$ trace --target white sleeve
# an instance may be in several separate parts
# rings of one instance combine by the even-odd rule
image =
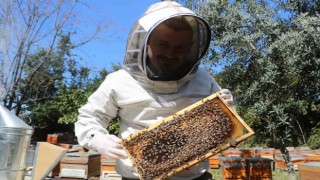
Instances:
[[[221,88],[218,83],[217,83],[213,77],[212,76],[212,80],[211,84],[212,82],[211,93],[213,93],[217,92],[221,90]]]
[[[207,70],[203,69],[202,68],[203,74],[204,75],[202,75],[206,82],[210,82],[211,85],[210,92],[212,94],[221,90],[221,88],[218,83],[217,83],[213,77]]]
[[[92,138],[96,133],[101,133],[108,134],[108,131],[106,129],[110,121],[117,116],[118,111],[118,107],[116,106],[115,99],[114,95],[115,95],[114,91],[111,86],[114,85],[110,81],[108,75],[100,86],[88,99],[87,103],[79,109],[79,115],[76,123],[75,124],[75,134],[77,137],[79,144],[89,149],[88,144]]]

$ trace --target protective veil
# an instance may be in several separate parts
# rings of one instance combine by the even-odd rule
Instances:
[[[171,93],[176,92],[178,88],[190,80],[194,75],[198,67],[200,60],[207,50],[210,40],[210,30],[208,24],[201,18],[197,16],[190,10],[173,1],[166,1],[157,3],[150,7],[138,21],[134,25],[130,32],[127,43],[125,58],[123,65],[123,68],[136,78],[140,83],[158,93]],[[192,29],[193,33],[193,45],[190,52],[186,58],[184,66],[170,76],[170,79],[161,77],[151,77],[147,72],[147,41],[153,30],[161,23],[171,18],[179,18],[184,18]]]
[[[125,57],[123,65],[123,69],[109,74],[101,85],[89,98],[87,104],[80,108],[77,122],[75,124],[75,132],[80,144],[85,147],[91,149],[92,136],[99,133],[108,134],[106,128],[111,120],[116,117],[120,117],[120,129],[119,138],[125,138],[184,108],[204,98],[221,89],[209,73],[205,70],[199,67],[199,61],[206,51],[210,40],[210,31],[206,22],[188,9],[175,2],[169,1],[162,1],[151,6],[139,20],[135,24],[132,29],[128,38]],[[149,36],[155,27],[167,19],[182,16],[186,18],[193,30],[193,45],[191,49],[191,53],[187,56],[188,65],[183,72],[179,73],[171,79],[164,79],[160,77],[153,78],[148,75],[147,69],[146,44]],[[169,179],[179,179],[183,180],[196,178],[202,175],[209,167],[208,161],[204,161],[190,168],[179,173]],[[133,167],[129,159],[117,159],[116,171],[125,178],[139,178]]]

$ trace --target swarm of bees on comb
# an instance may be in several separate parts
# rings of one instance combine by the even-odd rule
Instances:
[[[202,101],[201,104],[191,109],[185,110],[178,115],[174,115],[168,120],[162,122],[154,127],[145,129],[126,139],[123,139],[122,143],[130,158],[135,168],[141,179],[165,179],[168,175],[172,175],[194,164],[189,162],[200,162],[208,158],[208,152],[212,151],[224,144],[227,139],[230,138],[230,134],[235,127],[230,118],[225,112],[221,110],[221,104],[218,98]]]

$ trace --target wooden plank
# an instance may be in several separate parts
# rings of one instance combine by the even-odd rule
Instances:
[[[61,163],[74,164],[88,164],[90,160],[99,158],[98,159],[100,160],[101,156],[100,154],[96,152],[91,151],[89,152],[76,152],[68,153],[61,159]]]
[[[67,153],[67,149],[62,148],[58,146],[45,142],[38,142],[34,161],[34,167],[32,173],[32,179],[45,179],[49,174],[56,166],[59,162],[62,157]]]
[[[168,117],[132,135],[127,138],[123,139],[122,143],[141,179],[144,179],[146,172],[150,173],[157,172],[158,174],[153,177],[147,177],[154,179],[164,178],[172,175],[198,163],[230,147],[230,144],[237,144],[252,136],[254,133],[251,129],[234,110],[231,106],[226,103],[219,93],[216,93],[187,107]],[[205,138],[213,136],[213,141],[215,137],[219,137],[220,134],[211,135],[203,135],[207,130],[210,123],[212,123],[214,128],[219,128],[227,126],[227,131],[222,131],[227,134],[216,141],[222,141],[214,145],[214,141],[207,142]],[[215,126],[216,121],[226,122]],[[202,148],[210,146],[211,149],[206,149],[204,153]],[[180,147],[183,149],[180,153],[176,153]],[[159,169],[156,170],[151,168],[151,166]],[[144,167],[143,163],[149,164]],[[210,110],[211,114],[207,115]],[[204,137],[202,138],[194,138],[196,137]],[[164,150],[166,154],[162,154]],[[195,126],[194,129],[190,127]],[[219,133],[219,131],[214,131]],[[184,149],[184,147],[189,147]]]

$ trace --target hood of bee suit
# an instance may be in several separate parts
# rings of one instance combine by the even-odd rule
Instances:
[[[200,63],[200,59],[204,56],[209,46],[211,35],[210,28],[206,21],[187,8],[174,1],[163,1],[154,4],[149,7],[138,21],[133,26],[128,37],[125,56],[123,64],[123,69],[130,73],[134,78],[138,80],[140,84],[156,93],[174,93],[178,91],[179,87],[191,80],[194,76]],[[179,72],[175,72],[169,77],[151,77],[148,72],[147,61],[148,61],[147,54],[147,44],[148,38],[152,31],[161,23],[171,18],[175,18],[178,17],[183,17],[188,23],[192,29],[193,32],[192,39],[193,44],[189,53],[186,58],[183,68],[179,68]]]

